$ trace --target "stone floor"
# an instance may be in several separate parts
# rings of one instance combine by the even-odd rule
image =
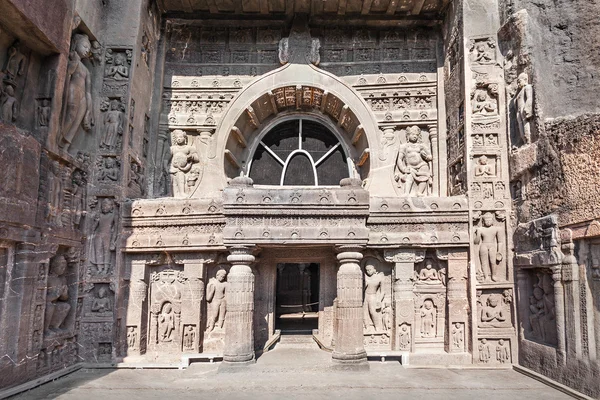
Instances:
[[[330,369],[330,354],[319,350],[292,347],[278,348],[260,357],[255,365],[240,370],[218,373],[219,363],[210,364],[206,363],[193,364],[188,370],[130,369],[84,369],[15,397],[19,400],[40,399],[130,400],[141,398],[148,400],[164,399],[258,399],[264,400],[279,399],[293,400],[298,399],[372,399],[376,400],[397,399],[426,400],[449,399],[502,399],[537,400],[570,399],[567,395],[512,370],[458,369],[428,369],[404,368],[396,362],[371,362],[369,372],[343,372]]]

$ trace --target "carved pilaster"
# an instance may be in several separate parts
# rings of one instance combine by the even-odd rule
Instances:
[[[333,362],[352,364],[366,364],[367,358],[363,341],[363,319],[362,300],[363,278],[361,269],[359,264],[363,257],[361,246],[339,246],[337,258],[340,264],[337,276],[337,309],[336,313],[337,329],[335,340],[335,348],[332,356]]]
[[[566,349],[570,358],[575,358],[582,353],[581,315],[579,283],[579,268],[576,257],[574,255],[574,245],[571,238],[571,230],[565,229],[561,231],[561,237],[563,257],[562,262],[562,277],[565,294],[565,319],[566,341]]]
[[[441,254],[438,250],[438,258],[443,259],[447,259],[448,265],[447,299],[448,309],[448,322],[449,334],[445,336],[450,338],[447,344],[448,352],[465,352],[469,350],[466,347],[469,329],[468,316],[469,305],[468,294],[468,254],[466,250],[451,250]],[[454,337],[462,334],[463,337]]]
[[[229,284],[226,294],[227,310],[225,322],[225,341],[223,361],[230,363],[242,363],[253,362],[255,357],[254,348],[253,316],[254,308],[254,275],[250,265],[255,261],[255,257],[251,254],[251,248],[247,246],[233,246],[227,259],[232,265],[228,277]]]
[[[129,284],[129,297],[127,303],[126,328],[127,336],[127,355],[130,356],[143,354],[145,351],[145,341],[139,339],[147,337],[146,323],[143,312],[143,305],[147,298],[147,292],[148,286],[145,279],[147,259],[142,256],[138,256],[131,260],[131,272]]]
[[[432,160],[433,188],[433,195],[437,197],[440,193],[440,161],[439,154],[438,135],[438,131],[437,124],[433,124],[428,126],[429,132],[429,137],[431,142],[433,161]]]
[[[557,340],[558,344],[557,349],[557,360],[559,364],[564,365],[566,364],[566,348],[565,325],[565,315],[564,292],[563,284],[561,278],[561,265],[551,267],[554,291],[555,309],[555,315],[557,334]]]
[[[528,316],[530,311],[529,308],[529,279],[527,271],[519,268],[517,271],[517,286],[516,284],[518,300],[519,332],[518,332],[520,341],[525,339],[525,332],[531,332],[531,325]]]
[[[412,277],[413,277],[415,263],[422,262],[425,257],[425,251],[421,250],[401,249],[396,249],[392,250],[386,250],[384,254],[386,261],[395,263],[393,277],[394,319],[394,327],[395,331],[394,335],[393,346],[393,350],[410,351],[414,351],[414,323],[415,319],[414,312],[415,312]]]

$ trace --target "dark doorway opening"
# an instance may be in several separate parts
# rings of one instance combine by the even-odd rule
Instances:
[[[318,329],[319,293],[319,264],[315,263],[278,263],[277,268],[276,301],[276,329],[280,329],[284,334],[284,331],[311,334],[313,329]]]

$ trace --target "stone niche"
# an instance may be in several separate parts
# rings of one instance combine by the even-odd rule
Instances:
[[[362,262],[364,277],[363,314],[363,324],[364,340],[365,350],[378,349],[391,350],[394,331],[393,316],[393,310],[394,306],[392,294],[392,272],[393,266],[389,263],[385,262],[379,255],[374,254],[365,256]]]

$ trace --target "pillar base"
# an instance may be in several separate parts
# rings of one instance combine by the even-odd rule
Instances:
[[[351,354],[337,353],[334,351],[332,355],[332,362],[331,369],[337,371],[366,371],[370,370],[366,352],[363,352],[355,354]]]
[[[247,372],[250,367],[256,363],[256,361],[253,357],[251,360],[245,361],[234,362],[228,361],[222,361],[218,368],[218,373],[230,373],[243,372]]]
[[[367,355],[366,351],[360,351],[362,352],[352,354],[337,352],[334,350],[332,354],[332,360],[334,363],[348,365],[356,364],[360,364],[364,363],[368,365],[367,362]]]

